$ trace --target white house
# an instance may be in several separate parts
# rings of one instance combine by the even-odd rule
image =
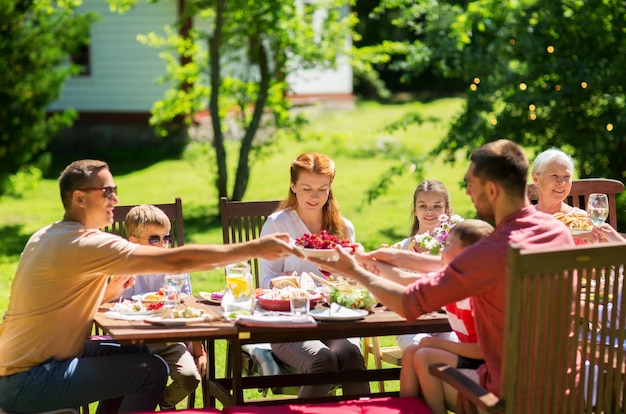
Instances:
[[[86,54],[85,73],[67,80],[59,98],[48,108],[53,111],[72,107],[80,113],[80,121],[147,121],[153,103],[162,98],[169,86],[157,83],[157,79],[165,73],[165,64],[158,56],[160,51],[139,43],[136,39],[136,35],[151,32],[164,33],[164,26],[175,24],[179,5],[185,0],[162,0],[156,3],[148,4],[147,0],[140,0],[134,8],[121,15],[111,12],[105,0],[84,0],[81,9],[96,11],[102,18],[91,27],[91,42]],[[296,100],[325,99],[352,102],[352,70],[346,62],[334,71],[304,71],[290,76]]]

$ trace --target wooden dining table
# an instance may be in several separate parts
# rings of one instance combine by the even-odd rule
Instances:
[[[261,376],[243,377],[241,346],[247,344],[277,342],[293,342],[311,339],[331,339],[357,337],[370,337],[418,333],[430,333],[451,331],[445,314],[435,312],[410,321],[381,306],[376,308],[361,320],[319,321],[315,324],[294,324],[287,327],[283,325],[269,326],[247,326],[223,319],[222,308],[204,301],[202,297],[190,296],[184,299],[183,306],[189,306],[205,310],[213,320],[181,326],[155,326],[140,320],[122,320],[106,318],[105,313],[110,305],[104,305],[95,315],[95,325],[99,332],[106,334],[123,343],[132,344],[171,341],[180,341],[203,340],[207,344],[208,362],[207,373],[203,386],[204,405],[214,407],[216,398],[225,406],[245,404],[243,393],[244,389],[321,384],[328,383],[328,373],[316,374],[307,374],[303,373],[272,376]],[[384,368],[353,372],[347,371],[332,374],[333,383],[341,383],[359,381],[399,380],[399,368]],[[228,356],[231,366],[224,377],[216,378],[215,340],[225,340],[228,344]]]

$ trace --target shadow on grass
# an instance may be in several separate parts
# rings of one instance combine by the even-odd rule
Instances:
[[[22,227],[21,225],[7,225],[3,226],[0,226],[0,239],[3,241],[0,245],[0,257],[6,257],[19,256],[21,253],[26,243],[30,237],[31,234],[25,235],[21,233]]]
[[[390,228],[384,228],[386,229],[381,229],[379,232],[384,239],[400,241],[408,237],[407,235],[400,232],[396,229]]]
[[[115,176],[124,175],[144,169],[162,161],[180,159],[184,150],[186,142],[181,140],[169,140],[162,139],[143,144],[121,144],[108,147],[98,146],[79,146],[69,149],[65,147],[59,148],[52,146],[48,149],[52,156],[52,163],[43,176],[49,179],[56,179],[64,168],[72,162],[81,159],[94,159],[106,161]]]
[[[219,214],[219,210],[215,205],[208,208],[206,206],[192,205],[185,205],[185,204],[183,199],[184,219],[184,224],[185,238],[186,240],[196,234],[205,233],[210,230],[221,229],[221,223]]]

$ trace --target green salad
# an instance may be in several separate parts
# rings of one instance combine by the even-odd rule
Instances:
[[[356,309],[362,309],[371,310],[376,306],[377,302],[368,290],[363,288],[357,288],[349,290],[345,290],[338,288],[332,288],[329,295],[330,302],[334,302],[345,307]]]

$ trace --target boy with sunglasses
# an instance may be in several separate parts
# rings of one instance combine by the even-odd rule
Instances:
[[[161,411],[174,409],[175,405],[196,389],[206,369],[207,357],[202,342],[194,341],[188,345],[182,342],[174,343],[147,344],[152,353],[161,356],[168,364],[172,381],[167,387],[159,404]],[[129,241],[143,245],[149,245],[163,248],[172,247],[174,237],[170,234],[171,224],[169,219],[163,211],[152,205],[139,205],[132,208],[128,213],[125,219],[125,232]],[[136,275],[133,286],[125,290],[122,295],[122,299],[129,299],[133,296],[158,291],[164,284],[165,274],[150,274],[148,275]],[[189,274],[186,274],[186,280],[180,292],[188,295],[191,295],[191,284]]]
[[[164,248],[173,247],[174,237],[170,234],[171,226],[170,221],[166,214],[158,208],[152,205],[139,205],[132,208],[126,215],[124,227],[126,236],[129,241],[143,245],[147,245]],[[134,286],[131,287],[123,292],[122,299],[131,299],[133,296],[157,291],[164,286],[165,274],[152,274],[148,275],[139,275],[135,276]],[[191,292],[191,284],[188,273],[185,283],[182,287],[181,293],[189,295]]]

